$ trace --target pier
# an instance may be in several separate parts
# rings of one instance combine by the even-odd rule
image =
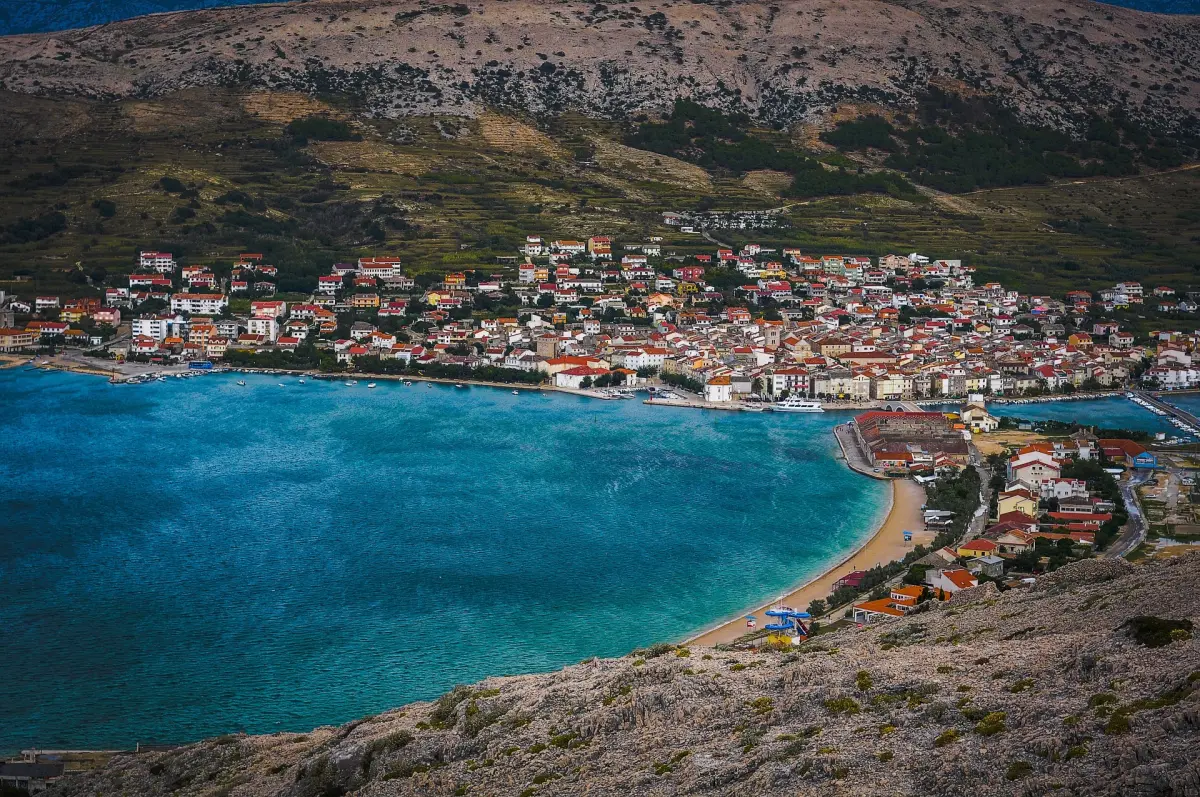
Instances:
[[[1142,399],[1157,409],[1161,410],[1171,417],[1194,428],[1200,428],[1200,418],[1193,414],[1163,401],[1158,397],[1150,393],[1143,391],[1136,391],[1135,395]]]

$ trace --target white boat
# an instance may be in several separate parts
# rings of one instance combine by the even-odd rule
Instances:
[[[298,380],[299,385],[300,384],[305,384],[305,379],[302,378]]]
[[[464,388],[465,386],[464,384],[460,383],[456,383],[455,386],[457,388]]]
[[[743,404],[741,408],[743,411],[756,412],[763,412],[765,408],[761,405],[757,404]]]
[[[278,383],[279,386],[283,387],[286,385],[283,383]]]
[[[345,383],[346,386],[353,386],[357,385],[357,381],[355,380],[351,380],[346,382]]]
[[[780,412],[802,412],[819,413],[824,411],[820,401],[805,400],[798,397],[790,397],[782,401],[772,404],[772,410]]]
[[[402,383],[406,386],[412,386],[414,382],[407,380],[406,380]]]
[[[513,395],[519,395],[519,391],[514,389],[512,392]]]
[[[236,384],[239,386],[246,386],[246,383],[247,384],[245,380],[237,380]]]
[[[367,387],[371,389],[375,388],[376,387],[376,383],[375,383],[371,382],[373,383],[368,383]]]

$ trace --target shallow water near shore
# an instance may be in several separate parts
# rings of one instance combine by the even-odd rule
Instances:
[[[0,371],[0,612],[6,677],[0,680],[0,751],[30,746],[124,747],[139,741],[185,741],[232,731],[307,730],[438,695],[455,684],[493,675],[538,671],[685,636],[810,578],[870,536],[887,509],[889,486],[852,473],[839,462],[831,427],[848,415],[729,413],[645,406],[639,401],[599,401],[562,394],[380,382],[377,389],[289,377],[216,375],[137,386],[111,386],[98,377],[17,370]]]

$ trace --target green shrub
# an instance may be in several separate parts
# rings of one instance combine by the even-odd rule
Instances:
[[[757,715],[769,714],[774,709],[773,699],[769,697],[764,696],[755,699],[749,703],[750,706]]]
[[[342,141],[361,140],[361,135],[355,134],[347,123],[340,121],[318,116],[311,116],[305,118],[294,120],[286,126],[286,132],[301,142],[309,140]]]
[[[1140,644],[1153,648],[1163,647],[1178,639],[1190,639],[1193,628],[1192,620],[1184,619],[1167,619],[1150,616],[1138,616],[1129,619],[1124,625],[1129,635]],[[1182,631],[1184,635],[1171,636],[1173,631]]]
[[[947,746],[959,740],[959,734],[957,729],[951,728],[943,732],[935,739],[934,746],[939,748]]]
[[[842,697],[826,700],[824,703],[825,708],[831,713],[837,715],[854,715],[860,713],[861,709],[859,703],[852,698],[848,697]]]
[[[873,681],[869,672],[865,670],[859,670],[856,675],[856,685],[859,691],[867,691],[871,689],[873,685]]]
[[[1028,762],[1022,761],[1015,761],[1008,768],[1005,776],[1007,780],[1012,781],[1019,780],[1029,775],[1032,771],[1032,767]]]
[[[887,762],[892,760],[894,756],[893,752],[890,750],[884,750],[877,753],[876,758],[881,762]]]
[[[555,735],[550,737],[550,745],[564,749],[567,749],[573,741],[580,737],[577,733],[571,731],[561,734]]]
[[[1006,717],[1006,712],[990,712],[983,719],[979,721],[975,728],[975,732],[988,737],[1006,731],[1005,721]]]
[[[444,729],[453,727],[457,723],[458,717],[457,707],[462,703],[470,698],[472,693],[469,687],[460,685],[454,687],[451,691],[439,697],[430,713],[429,720],[429,727],[433,729]]]

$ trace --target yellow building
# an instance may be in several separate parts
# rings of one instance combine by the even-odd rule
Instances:
[[[1001,516],[1011,512],[1019,512],[1031,518],[1037,517],[1038,503],[1027,490],[1015,490],[1010,492],[1001,493],[998,497],[997,506],[997,516]]]

